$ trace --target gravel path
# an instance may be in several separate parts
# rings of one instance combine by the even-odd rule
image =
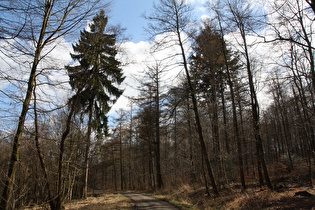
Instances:
[[[171,204],[165,201],[160,200],[154,197],[144,195],[140,194],[132,193],[125,193],[123,194],[133,200],[136,204],[136,209],[144,210],[145,209],[164,210],[168,209],[169,210],[176,210],[180,209]]]

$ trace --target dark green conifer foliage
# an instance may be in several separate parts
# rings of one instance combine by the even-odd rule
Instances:
[[[87,198],[87,188],[89,164],[89,159],[91,136],[92,129],[97,130],[99,134],[107,133],[107,117],[106,115],[110,109],[112,104],[119,98],[123,91],[118,88],[117,85],[121,84],[124,79],[122,71],[119,67],[120,63],[115,57],[117,54],[117,50],[115,45],[116,39],[116,34],[110,34],[105,32],[105,28],[108,22],[108,19],[105,15],[103,10],[93,18],[93,22],[90,26],[90,31],[85,30],[81,33],[80,40],[73,47],[75,54],[70,54],[74,61],[78,61],[79,64],[75,66],[67,66],[68,74],[70,78],[70,84],[73,90],[77,90],[78,94],[79,106],[75,109],[88,115],[88,126],[86,143],[85,162],[85,169],[82,192],[82,198]]]
[[[111,34],[105,33],[105,28],[108,22],[108,19],[105,15],[104,10],[94,17],[93,22],[90,26],[90,31],[84,30],[81,34],[80,39],[77,44],[73,45],[73,48],[75,53],[70,55],[74,61],[78,61],[80,63],[75,66],[66,66],[70,79],[70,84],[73,90],[81,90],[80,97],[81,107],[83,110],[89,107],[89,103],[93,103],[94,109],[94,117],[93,128],[107,128],[107,123],[106,114],[110,110],[111,106],[119,97],[124,92],[116,86],[122,83],[124,79],[122,69],[119,68],[120,62],[115,57],[117,54],[117,50],[115,46],[116,38],[116,34]]]

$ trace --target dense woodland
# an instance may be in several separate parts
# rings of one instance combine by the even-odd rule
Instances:
[[[28,77],[19,79],[8,76],[10,69],[0,68],[0,82],[12,84],[10,88],[1,86],[1,110],[6,110],[6,104],[10,103],[19,113],[9,117],[12,111],[0,119],[15,118],[15,123],[10,129],[0,131],[0,175],[1,209],[14,209],[34,203],[41,204],[48,203],[52,209],[61,209],[64,202],[77,198],[86,198],[92,189],[113,190],[160,190],[179,187],[186,184],[205,188],[209,195],[219,196],[222,189],[232,187],[245,190],[250,187],[276,189],[283,174],[300,169],[299,178],[308,186],[314,185],[315,149],[315,71],[313,39],[315,8],[313,0],[274,0],[264,1],[226,0],[215,3],[208,1],[204,6],[209,12],[209,18],[199,22],[193,21],[193,9],[185,0],[158,0],[149,13],[142,16],[149,22],[146,30],[152,39],[154,61],[146,64],[142,78],[137,78],[140,84],[138,97],[131,97],[125,109],[119,110],[109,125],[107,113],[123,92],[124,67],[128,65],[117,58],[121,50],[122,28],[108,26],[109,18],[106,13],[107,3],[100,1],[17,0],[13,1],[0,1],[0,25],[1,59],[18,65],[7,64]],[[43,97],[43,89],[62,85],[50,80],[48,76],[62,69],[67,72],[71,93],[65,103],[60,105]],[[61,38],[73,35],[75,31],[81,31],[77,41],[73,42],[72,63],[59,67],[48,59]],[[177,67],[182,69],[172,84],[168,86],[166,75]],[[154,55],[168,48],[176,50],[162,58]],[[93,18],[88,29],[84,29],[83,21]]]

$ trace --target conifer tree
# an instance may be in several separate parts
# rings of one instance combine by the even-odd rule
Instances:
[[[71,54],[72,59],[79,62],[79,64],[75,66],[66,66],[70,79],[70,84],[73,90],[82,90],[79,97],[81,110],[88,115],[88,126],[86,146],[85,168],[83,194],[83,198],[86,198],[87,194],[87,186],[89,162],[89,153],[92,128],[97,130],[98,132],[106,134],[107,128],[107,117],[106,115],[110,109],[112,104],[119,98],[122,92],[117,86],[122,83],[124,79],[121,67],[119,67],[120,63],[115,57],[117,54],[117,50],[115,46],[116,40],[116,34],[110,34],[105,32],[105,28],[108,22],[108,18],[105,16],[105,12],[103,10],[93,18],[93,22],[90,26],[90,30],[84,30],[81,34],[80,39],[77,44],[73,45],[74,54]]]

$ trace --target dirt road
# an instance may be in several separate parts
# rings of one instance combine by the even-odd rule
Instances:
[[[163,201],[153,197],[139,194],[133,193],[124,193],[123,195],[127,196],[128,197],[133,200],[136,204],[136,209],[140,209],[142,210],[146,209],[163,210],[176,210],[180,209],[171,204],[165,201]]]

